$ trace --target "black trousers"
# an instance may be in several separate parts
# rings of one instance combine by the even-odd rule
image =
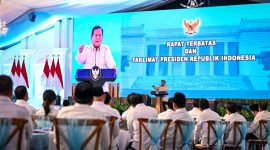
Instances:
[[[163,100],[162,104],[162,108],[164,108],[161,110],[166,111],[167,110],[166,105],[168,102],[164,102]]]

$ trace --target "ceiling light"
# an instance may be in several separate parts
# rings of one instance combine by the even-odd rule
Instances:
[[[0,19],[0,36],[4,36],[3,35],[5,36],[7,34],[8,30],[7,26],[6,28],[6,23]]]

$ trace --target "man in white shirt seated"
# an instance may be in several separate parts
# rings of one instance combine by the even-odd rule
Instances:
[[[220,116],[215,112],[210,109],[209,103],[207,99],[200,99],[199,102],[199,107],[202,112],[198,115],[196,120],[197,122],[195,126],[194,137],[194,142],[195,144],[199,143],[205,146],[206,144],[207,146],[208,141],[207,136],[208,138],[208,126],[207,121],[213,120],[214,121],[221,121]],[[217,139],[211,136],[210,139],[210,143],[212,143]],[[215,133],[211,133],[212,136]]]
[[[194,120],[190,114],[188,112],[185,107],[186,105],[186,98],[184,94],[179,92],[177,92],[174,94],[173,103],[173,107],[175,111],[176,112],[170,113],[170,114],[163,117],[162,119],[170,119],[174,121],[177,120],[179,120],[193,122]],[[167,136],[166,149],[172,149],[173,145],[173,140],[175,125],[173,122],[169,127]],[[180,147],[183,143],[176,142],[176,148],[174,149],[180,149]],[[178,129],[177,140],[177,141],[181,141],[180,138],[182,138],[179,133],[181,132]]]
[[[270,120],[270,113],[268,111],[268,104],[263,102],[258,105],[259,109],[259,111],[256,115],[253,122],[251,124],[249,130],[248,128],[248,133],[246,138],[247,140],[252,139],[258,139],[260,135],[259,124],[260,121],[263,120]],[[263,130],[262,135],[263,133],[262,137],[265,137],[267,133],[267,132]]]
[[[130,98],[135,95],[137,94],[135,93],[130,93],[127,97],[127,101],[130,106],[129,107],[126,111],[124,111],[121,117],[122,117],[122,119],[126,120],[130,111],[134,109],[135,105],[134,107],[133,104],[131,102]]]
[[[107,121],[105,115],[101,112],[89,106],[92,104],[93,100],[93,88],[91,83],[87,81],[83,81],[83,82],[78,83],[75,90],[75,95],[74,99],[76,103],[72,106],[63,107],[59,112],[57,116],[57,118],[61,118],[90,119],[101,119]],[[102,128],[101,135],[101,137],[99,149],[108,149],[109,143],[109,130],[107,122]],[[87,147],[86,149],[94,149],[92,143],[96,141],[93,140]]]
[[[169,116],[174,113],[173,104],[173,98],[171,98],[169,99],[167,104],[165,104],[165,106],[167,110],[163,112],[158,114],[158,119],[166,119],[167,117],[168,116]]]
[[[93,91],[93,102],[91,106],[91,108],[93,108],[101,112],[106,116],[111,117],[109,116],[113,116],[119,118],[115,121],[114,125],[113,134],[113,141],[112,143],[113,149],[116,149],[116,143],[115,139],[119,134],[119,125],[120,117],[121,117],[119,113],[116,109],[112,108],[108,105],[107,106],[104,102],[106,98],[106,96],[102,88],[103,87],[95,87]]]
[[[32,136],[32,130],[31,117],[29,113],[25,107],[19,106],[15,104],[11,101],[13,86],[12,79],[8,76],[4,75],[0,75],[0,118],[17,118],[24,119],[28,121],[28,123],[24,125],[24,130],[22,136],[22,141],[21,148],[22,150],[26,150],[28,146],[28,142],[29,143]],[[17,141],[17,137],[13,138],[5,148],[5,149],[9,150],[13,150],[16,149]],[[18,132],[17,134],[14,136],[18,136]]]
[[[225,135],[225,143],[228,144],[233,144],[234,141],[232,140],[234,139],[233,136],[234,136],[233,125],[232,127],[233,122],[237,121],[241,121],[243,122],[247,120],[242,116],[242,115],[238,113],[238,108],[236,103],[232,102],[227,102],[225,106],[226,106],[226,110],[228,115],[227,116],[225,120],[225,121],[230,123],[229,129],[226,131],[228,131]],[[240,139],[240,134],[238,131],[236,134],[236,141],[238,142]]]
[[[131,139],[133,139],[133,141],[129,146],[128,148],[133,148],[138,149],[139,147],[139,122],[136,120],[139,118],[153,119],[157,119],[157,114],[158,116],[156,109],[153,108],[144,104],[143,98],[141,94],[135,94],[130,97],[131,102],[134,107],[134,109],[129,112],[127,119],[128,128],[131,136]],[[142,149],[146,149],[146,147],[150,145],[150,139],[148,135],[143,130],[142,135],[143,138],[142,143]]]
[[[199,104],[198,106],[199,99],[193,99],[192,106],[193,107],[192,110],[189,111],[189,113],[194,119],[195,121],[199,113],[201,113],[201,110],[199,108]]]
[[[30,114],[31,115],[35,115],[36,111],[35,108],[34,108],[27,103],[28,99],[29,99],[27,90],[25,86],[19,85],[21,86],[18,86],[16,87],[14,92],[17,99],[18,100],[14,103],[21,106],[22,106],[26,108]]]

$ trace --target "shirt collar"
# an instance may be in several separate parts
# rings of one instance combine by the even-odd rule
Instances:
[[[178,108],[178,109],[174,111],[176,112],[185,112],[186,110],[186,108]]]
[[[96,50],[96,49],[93,45],[92,43],[91,46],[90,46],[92,51]],[[102,44],[101,44],[99,48],[98,47],[97,51],[100,51]]]
[[[23,99],[17,99],[16,103],[17,102],[23,104],[27,104],[27,102]]]
[[[135,107],[135,108],[140,107],[144,107],[145,106],[144,103],[139,103],[141,104],[137,104]]]
[[[209,108],[206,109],[201,112],[207,111],[211,111],[211,109]]]
[[[105,105],[104,102],[99,101],[95,101],[91,104],[94,105],[104,106]]]
[[[165,110],[168,112],[174,112],[174,110],[170,109]]]
[[[88,104],[82,104],[76,103],[75,102],[74,107],[90,107],[90,105]]]

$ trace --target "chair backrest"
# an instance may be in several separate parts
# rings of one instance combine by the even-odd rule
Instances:
[[[16,149],[19,150],[21,149],[21,147],[23,135],[24,126],[28,121],[24,119],[16,118],[0,118],[0,136],[1,134],[0,143],[0,149],[5,149],[5,148],[13,138],[16,138],[15,134],[16,135],[18,132],[17,141]]]
[[[223,142],[223,138],[226,125],[225,126],[225,122],[221,121],[219,121],[209,120],[211,121],[207,121],[207,130],[208,128],[207,137],[207,146],[210,147],[218,146],[222,146]],[[213,139],[212,134],[214,137],[214,141],[211,141],[212,137]]]
[[[32,119],[34,127],[34,128],[41,129],[47,129],[52,130],[53,126],[53,122],[55,118],[55,116],[44,116],[32,115]]]
[[[63,119],[57,118],[55,119],[54,120],[55,131],[56,137],[56,142],[57,150],[60,150],[60,142],[62,142],[68,145],[69,147],[76,146],[75,150],[76,149],[84,149],[93,138],[96,134],[95,144],[93,150],[98,150],[100,141],[100,136],[102,129],[103,125],[107,122],[106,121],[98,119],[87,119],[89,120],[83,119]],[[80,145],[75,145],[74,146],[74,142],[78,142],[76,144],[80,143],[78,144]],[[72,135],[67,135],[70,133],[68,132],[73,132]],[[71,140],[69,139],[70,137],[77,140]],[[63,128],[67,130],[61,130],[61,127],[65,127]],[[86,129],[91,129],[92,130],[88,132]],[[67,132],[67,134],[64,133]],[[74,148],[69,148],[72,149]]]
[[[112,150],[112,143],[113,135],[114,127],[115,123],[118,118],[113,116],[106,116],[106,118],[109,124],[109,134],[110,138],[109,136],[110,140],[109,149]]]
[[[245,143],[243,143],[245,139],[245,137],[247,133],[247,122],[245,121],[234,121],[233,123],[228,126],[228,130],[226,132],[224,138],[224,142],[228,138],[231,133],[233,134],[233,143],[232,143],[235,147],[239,147],[241,143],[241,146],[244,146]],[[240,135],[240,139],[239,137]]]
[[[179,149],[183,149],[186,146],[188,146],[188,143],[193,131],[195,126],[195,122],[186,121],[180,120],[176,120],[175,122],[174,120],[175,129],[174,127],[173,140],[173,150],[175,149],[176,145],[177,136],[178,128],[180,132],[180,136],[182,140],[180,141],[181,143],[181,145]]]
[[[270,124],[270,120],[260,120],[259,123],[257,131],[258,129],[259,131],[259,140],[267,140],[269,131],[268,127],[269,129],[268,125]]]
[[[148,130],[151,128],[147,128],[145,124],[148,124],[149,127],[149,124],[153,124],[164,123],[165,125],[163,129],[159,128],[159,129],[155,131],[161,131],[161,135],[157,138],[162,139],[163,139],[162,149],[166,149],[166,137],[168,129],[169,126],[172,121],[173,120],[168,119],[164,120],[156,119],[152,119],[141,118],[137,119],[139,123],[139,150],[142,150],[142,134],[143,130],[141,129],[144,129],[147,134],[151,139],[152,141],[155,137],[152,136],[151,131]],[[148,148],[152,145],[150,144]],[[162,137],[164,138],[161,138]]]

